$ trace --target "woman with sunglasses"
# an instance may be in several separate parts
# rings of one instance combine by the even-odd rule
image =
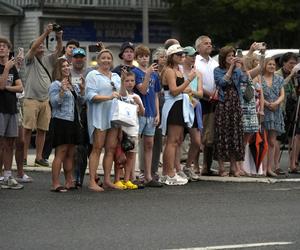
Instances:
[[[203,95],[202,76],[200,72],[196,70],[197,77],[194,78],[189,85],[192,91],[192,96],[193,94],[192,100],[194,108],[195,114],[194,122],[192,128],[187,129],[190,136],[190,143],[188,150],[188,154],[186,162],[186,166],[183,169],[184,173],[186,174],[190,181],[195,181],[199,180],[199,175],[195,173],[200,171],[199,162],[199,158],[201,143],[201,131],[203,127],[202,124],[202,109],[200,99]],[[185,79],[188,79],[188,75],[192,70],[194,66],[195,62],[195,58],[197,53],[195,49],[190,46],[188,46],[183,49],[186,55],[185,59],[183,63],[183,72]]]
[[[111,124],[111,110],[113,101],[112,100],[119,97],[119,91],[121,84],[121,80],[118,74],[110,72],[113,65],[113,56],[111,51],[107,49],[102,49],[97,56],[98,69],[90,72],[86,78],[86,94],[88,110],[87,119],[88,117],[88,129],[90,138],[90,142],[93,146],[89,159],[89,169],[90,179],[88,187],[93,191],[100,192],[104,190],[96,182],[96,173],[99,163],[100,155],[103,147],[105,148],[105,152],[103,160],[104,176],[103,188],[109,188],[120,189],[114,184],[113,184],[110,178],[111,171],[115,149],[117,145],[118,129]]]
[[[49,96],[52,108],[53,129],[54,129],[53,147],[55,148],[55,157],[52,164],[52,187],[51,191],[58,192],[65,192],[68,190],[75,189],[73,182],[73,178],[72,174],[73,170],[73,161],[75,146],[80,143],[79,132],[80,126],[80,122],[77,109],[77,102],[84,100],[84,84],[71,84],[70,75],[70,68],[67,59],[63,58],[59,58],[56,63],[53,72],[53,79],[55,80],[51,85],[49,89]],[[65,187],[61,186],[59,182],[59,177],[62,163],[64,168],[65,180]]]
[[[161,77],[165,95],[165,101],[162,112],[162,121],[161,126],[163,135],[167,135],[166,144],[163,155],[163,175],[161,181],[168,185],[184,185],[189,181],[175,173],[174,166],[176,163],[176,153],[183,140],[184,127],[192,127],[194,120],[194,110],[188,94],[191,93],[191,89],[188,87],[191,81],[195,78],[196,74],[194,69],[188,74],[188,78],[185,80],[182,73],[179,69],[179,65],[183,64],[184,54],[183,49],[180,45],[176,44],[169,47],[167,51],[167,61],[166,66],[162,73]]]

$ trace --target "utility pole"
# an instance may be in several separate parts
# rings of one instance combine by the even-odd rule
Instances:
[[[149,26],[148,9],[148,0],[143,0],[143,9],[142,13],[143,19],[143,44],[147,46],[148,46],[149,42]]]

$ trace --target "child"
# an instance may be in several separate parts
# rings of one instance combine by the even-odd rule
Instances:
[[[138,142],[139,122],[137,117],[136,122],[136,126],[132,127],[122,127],[122,131],[126,133],[128,135],[128,139],[134,142],[134,149],[130,150],[125,153],[126,157],[126,163],[124,169],[125,169],[124,182],[120,181],[121,168],[115,168],[115,184],[122,189],[136,189],[139,187],[131,182],[135,179],[134,173],[135,169],[135,165]],[[145,110],[141,98],[137,95],[133,91],[135,84],[135,74],[132,72],[123,71],[121,78],[121,88],[120,93],[124,101],[134,104],[138,106],[138,115],[144,115]]]
[[[135,80],[136,82],[135,91],[140,97],[142,101],[145,108],[145,114],[139,117],[139,134],[141,137],[140,143],[141,147],[139,152],[141,176],[144,175],[144,180],[146,187],[162,187],[163,185],[159,182],[154,179],[152,175],[152,170],[151,168],[153,147],[155,131],[156,127],[159,123],[159,102],[158,95],[161,90],[158,72],[158,66],[155,62],[149,66],[150,54],[150,49],[144,45],[140,45],[135,48],[135,58],[138,63],[138,67],[131,70],[136,74]],[[143,178],[140,178],[141,181]]]

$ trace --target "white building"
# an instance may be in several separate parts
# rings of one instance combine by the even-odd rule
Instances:
[[[89,60],[92,60],[95,55],[93,51],[93,46],[98,41],[104,42],[105,46],[113,51],[115,60],[115,65],[119,63],[118,55],[121,42],[130,41],[136,44],[143,43],[143,24],[142,20],[143,0],[0,0],[0,35],[9,37],[13,44],[15,50],[19,47],[24,47],[26,52],[31,41],[40,35],[48,23],[57,23],[63,27],[63,40],[67,41],[71,39],[75,39],[79,41],[81,46],[87,50]],[[170,23],[168,16],[169,5],[165,1],[159,0],[148,0],[149,26],[149,48],[155,48],[163,44],[166,39],[174,36],[174,31]],[[50,34],[47,45],[50,51],[53,50],[55,42]]]

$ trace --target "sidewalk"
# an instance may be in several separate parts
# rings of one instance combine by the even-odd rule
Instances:
[[[295,174],[291,175],[287,174],[286,176],[279,176],[275,178],[261,177],[229,177],[207,176],[201,176],[200,180],[203,181],[226,182],[250,183],[269,183],[269,184],[281,182],[300,182],[300,175]],[[51,164],[54,158],[54,154],[52,153],[49,158],[50,167],[34,167],[35,155],[35,150],[31,149],[27,158],[28,166],[24,167],[25,172],[35,171],[42,172],[51,172]],[[282,155],[281,163],[280,165],[282,169],[288,173],[288,154],[285,150]],[[97,171],[98,174],[103,175],[102,161],[103,157],[103,152],[100,158],[100,162],[99,167]],[[137,176],[139,172],[138,162],[135,167]],[[217,162],[213,162],[213,168],[216,169],[218,168]],[[14,160],[13,163],[13,169],[16,170],[16,165]],[[162,169],[159,167],[159,174],[161,174]],[[90,173],[88,168],[87,168],[86,174]],[[202,157],[200,157],[200,162],[202,162]],[[113,175],[113,170],[112,173]]]

